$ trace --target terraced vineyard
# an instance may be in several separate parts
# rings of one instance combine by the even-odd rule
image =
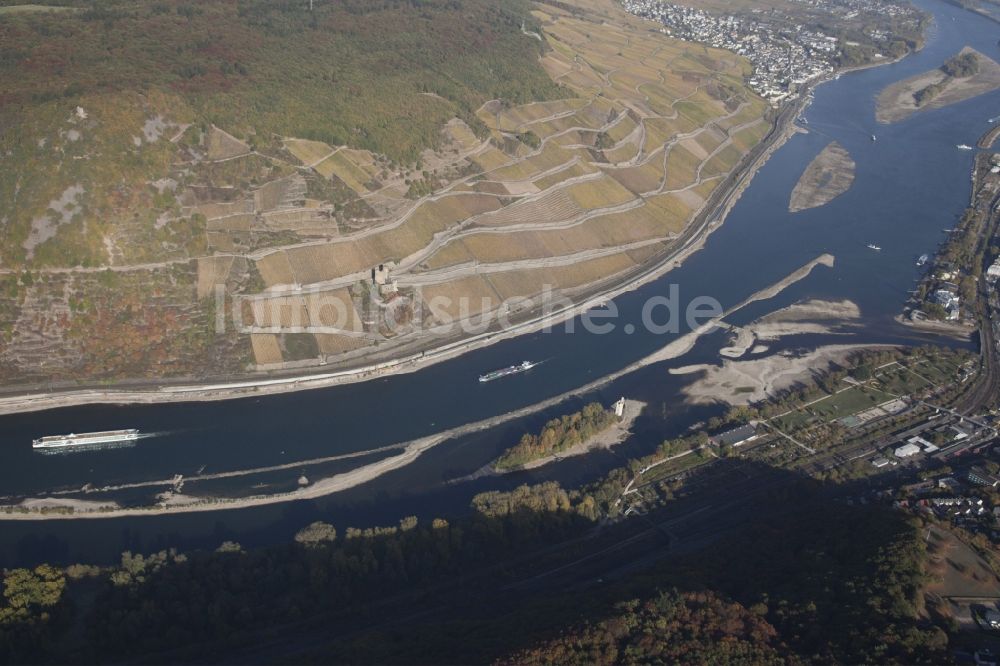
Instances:
[[[772,129],[769,107],[743,86],[749,65],[733,54],[669,39],[610,2],[592,0],[573,12],[548,4],[533,5],[534,30],[520,25],[525,48],[543,45],[539,62],[561,97],[523,104],[497,98],[441,126],[439,137],[412,162],[353,146],[198,122],[193,113],[158,113],[138,123],[146,132],[124,141],[150,147],[141,167],[150,184],[136,218],[94,224],[95,238],[81,267],[27,263],[29,287],[20,270],[2,269],[10,286],[0,293],[0,322],[6,329],[0,364],[4,380],[39,379],[32,351],[40,342],[21,322],[44,311],[60,312],[46,348],[58,358],[81,351],[65,342],[66,332],[85,326],[90,284],[103,275],[168,275],[170,306],[204,330],[222,306],[226,345],[194,343],[167,355],[202,361],[168,366],[169,374],[216,375],[332,364],[359,364],[432,347],[455,338],[441,327],[456,320],[509,313],[528,319],[545,289],[576,302],[626,279],[663,258],[727,176]],[[45,240],[81,212],[75,205],[76,190],[54,191],[48,211],[24,242],[45,259]],[[70,152],[82,134],[101,131],[83,103],[62,122],[59,141]],[[134,113],[141,119],[144,108],[169,108],[171,100],[136,99]],[[42,376],[62,378],[81,365],[67,360]],[[414,93],[418,104],[435,103],[435,92]],[[127,367],[93,376],[128,376]],[[105,355],[115,347],[112,339],[100,348]],[[38,304],[40,292],[57,303]],[[241,324],[232,331],[231,313]]]

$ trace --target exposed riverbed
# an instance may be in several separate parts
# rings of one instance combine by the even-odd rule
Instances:
[[[831,142],[807,167],[792,192],[789,205],[789,212],[796,212],[825,205],[848,190],[853,182],[855,171],[855,164],[846,150],[836,142]]]

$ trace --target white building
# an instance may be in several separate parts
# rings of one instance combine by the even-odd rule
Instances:
[[[931,453],[940,449],[938,447],[929,441],[919,436],[915,436],[907,440],[908,443],[919,447],[923,447],[924,453]]]
[[[921,452],[920,446],[912,443],[908,443],[895,449],[894,454],[897,458],[906,458],[917,454]]]

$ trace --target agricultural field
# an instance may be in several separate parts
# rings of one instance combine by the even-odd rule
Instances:
[[[161,275],[185,276],[141,325],[178,338],[155,358],[164,375],[229,374],[357,359],[373,351],[379,325],[358,313],[391,311],[412,315],[420,298],[473,299],[476,313],[445,309],[432,319],[471,316],[550,287],[574,298],[659,259],[702,208],[711,193],[771,129],[770,107],[743,86],[748,64],[736,55],[670,39],[608,0],[580,0],[578,10],[513,0],[502,8],[486,0],[420,5],[396,2],[353,12],[354,0],[320,7],[310,19],[291,4],[252,1],[182,10],[180,5],[140,1],[133,11],[107,10],[96,23],[92,11],[44,12],[26,9],[0,15],[0,39],[24,42],[23,49],[64,50],[70,64],[38,91],[15,62],[0,61],[0,98],[34,107],[0,132],[0,202],[19,192],[15,210],[0,209],[0,276],[13,281],[0,312],[4,335],[18,344],[5,347],[0,370],[13,380],[134,376],[150,362],[124,352],[116,364],[109,349],[80,349],[69,333],[102,323],[66,297],[91,302],[104,292],[94,285],[106,266],[157,286]],[[217,321],[215,307],[242,303],[242,320],[267,330],[227,332],[218,343],[186,331]],[[112,30],[157,34],[161,44],[108,61],[99,46]],[[44,349],[65,361],[44,363],[19,330],[51,304]],[[317,329],[331,324],[312,298],[319,293],[351,304],[344,333]],[[210,36],[225,58],[200,54],[196,45]],[[374,34],[379,47],[362,57],[356,43]],[[73,286],[39,291],[48,276]],[[41,371],[23,375],[27,357],[39,361]],[[380,356],[391,353],[396,336],[377,345]],[[123,155],[116,163],[89,159],[96,154]],[[397,338],[412,347],[418,328]],[[97,357],[114,370],[96,373]],[[455,33],[443,50],[437,36]],[[25,166],[6,169],[7,158]]]
[[[283,141],[284,147],[304,165],[314,167],[322,163],[327,156],[334,152],[333,148],[323,142],[300,139],[287,139]]]

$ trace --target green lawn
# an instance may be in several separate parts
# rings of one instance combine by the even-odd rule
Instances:
[[[958,373],[959,364],[956,359],[941,357],[919,359],[921,360],[911,366],[914,371],[934,384],[940,384],[955,381]]]
[[[930,382],[905,367],[894,364],[876,373],[876,378],[887,392],[899,395],[906,395],[925,388],[930,385]]]
[[[808,410],[820,418],[826,420],[831,420],[854,414],[870,408],[893,398],[894,397],[885,392],[869,388],[852,387],[822,400],[808,407]]]
[[[655,467],[642,475],[641,480],[643,485],[655,482],[682,472],[699,466],[716,459],[709,457],[705,458],[706,453],[695,452]]]
[[[810,423],[814,418],[800,408],[773,420],[775,426],[783,431],[790,431],[798,429]]]

